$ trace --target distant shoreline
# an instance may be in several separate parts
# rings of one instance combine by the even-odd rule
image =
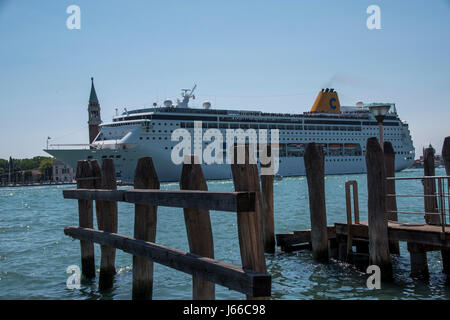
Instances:
[[[45,183],[25,184],[4,185],[0,185],[0,188],[19,187],[30,187],[45,186],[64,185],[72,185],[76,184],[76,182],[64,183],[60,183],[54,182],[56,183]]]

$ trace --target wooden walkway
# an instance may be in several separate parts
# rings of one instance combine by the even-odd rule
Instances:
[[[442,227],[424,224],[388,221],[388,232],[390,240],[410,242],[433,247],[437,250],[444,249],[450,249],[450,228],[446,228],[445,233],[442,232]],[[304,245],[311,242],[311,229],[305,229],[276,235],[277,243],[284,251],[289,251],[297,246]],[[347,223],[334,223],[336,224],[327,226],[328,232],[328,239],[335,239],[337,235],[348,236],[349,227]],[[367,221],[362,221],[358,224],[351,224],[350,231],[352,237],[368,239],[368,234],[369,230]]]
[[[450,249],[450,229],[446,228],[445,233],[442,230],[442,226],[437,226],[425,224],[388,221],[388,234],[390,240],[403,241],[410,243],[414,243],[434,247],[434,250],[446,249]],[[364,238],[368,238],[368,221],[363,221],[358,224],[354,224],[350,225],[350,230],[352,237]],[[335,230],[336,234],[348,236],[349,227],[347,223],[335,223]]]

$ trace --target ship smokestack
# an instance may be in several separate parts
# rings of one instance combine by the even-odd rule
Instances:
[[[332,88],[327,88],[321,90],[318,94],[316,99],[311,109],[311,112],[334,113],[341,113],[340,108],[340,104],[338,96],[336,91]]]

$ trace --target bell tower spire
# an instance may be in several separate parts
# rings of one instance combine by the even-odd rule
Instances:
[[[89,118],[88,122],[89,128],[89,143],[93,143],[94,139],[95,139],[99,132],[99,125],[102,123],[100,113],[100,107],[94,85],[94,79],[95,78],[91,77],[91,88],[88,107],[88,112]]]

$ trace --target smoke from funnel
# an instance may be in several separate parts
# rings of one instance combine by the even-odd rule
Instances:
[[[325,88],[339,88],[339,89],[346,86],[349,87],[360,87],[360,85],[363,81],[365,81],[360,78],[353,76],[340,73],[336,73],[326,82],[320,87]]]

